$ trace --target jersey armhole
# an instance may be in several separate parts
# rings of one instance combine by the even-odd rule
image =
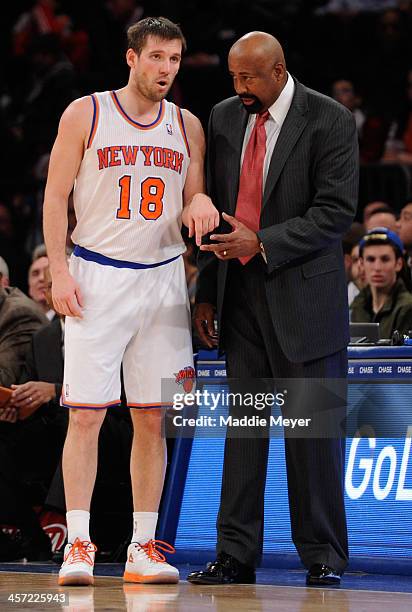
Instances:
[[[177,117],[179,125],[182,135],[187,151],[189,157],[190,159],[190,148],[187,136],[183,118],[183,114],[180,108],[176,104]]]
[[[91,96],[93,104],[93,116],[91,128],[88,140],[86,149],[89,149],[91,146],[96,133],[99,119],[99,103],[95,94],[91,94]]]

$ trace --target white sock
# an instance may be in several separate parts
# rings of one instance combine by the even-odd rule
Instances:
[[[137,542],[141,544],[144,544],[155,537],[156,525],[157,527],[158,513],[156,512],[133,512],[133,531],[132,542]]]
[[[90,541],[89,528],[90,516],[90,512],[83,510],[71,510],[66,513],[66,518],[68,534],[67,539],[68,543],[73,543],[77,537],[78,538],[83,541]]]

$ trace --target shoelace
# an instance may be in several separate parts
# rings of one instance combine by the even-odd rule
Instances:
[[[76,538],[70,549],[67,556],[65,560],[68,563],[85,562],[90,565],[93,565],[93,561],[91,558],[89,553],[93,553],[97,551],[97,547],[93,543],[89,541],[82,541],[78,538]]]
[[[175,552],[175,548],[169,544],[163,541],[159,540],[155,540],[151,539],[145,545],[137,544],[147,555],[152,561],[164,563],[167,559],[161,551],[173,554]]]

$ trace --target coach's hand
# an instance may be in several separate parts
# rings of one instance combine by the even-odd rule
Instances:
[[[80,289],[68,270],[65,272],[53,276],[52,283],[52,298],[54,308],[58,314],[82,318],[81,308],[83,307],[83,300]]]
[[[216,310],[212,304],[206,303],[200,303],[195,305],[193,317],[194,326],[201,342],[210,348],[217,346],[217,335],[214,328],[214,317]]]
[[[219,213],[208,196],[202,193],[196,193],[193,197],[188,205],[184,208],[183,215],[183,223],[189,228],[189,237],[195,236],[196,245],[201,246],[201,238],[215,229],[219,224]]]
[[[207,251],[215,253],[216,257],[222,260],[226,260],[243,257],[253,256],[260,252],[259,240],[255,232],[250,229],[244,224],[236,218],[225,213],[222,214],[223,219],[229,223],[234,230],[228,234],[215,234],[210,236],[210,239],[216,242],[215,244],[200,245],[200,250]]]
[[[12,385],[13,393],[10,400],[10,405],[20,409],[29,408],[33,410],[50,401],[56,397],[56,389],[54,384],[41,381],[30,381],[20,385]]]

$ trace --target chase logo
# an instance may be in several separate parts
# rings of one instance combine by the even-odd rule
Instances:
[[[186,366],[185,368],[181,369],[178,373],[174,373],[175,377],[175,382],[180,385],[182,385],[184,390],[188,393],[192,390],[195,377],[196,376],[194,368],[190,366]]]

